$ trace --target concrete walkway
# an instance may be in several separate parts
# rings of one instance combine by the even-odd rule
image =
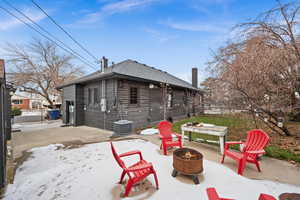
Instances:
[[[15,159],[22,156],[22,152],[30,149],[34,147],[44,146],[50,144],[56,143],[71,144],[81,144],[101,142],[111,140],[112,132],[105,130],[83,126],[79,127],[66,127],[52,128],[28,132],[26,134],[18,133],[13,133],[13,152]],[[287,162],[267,157],[263,157],[261,164],[262,171],[260,174],[256,169],[255,165],[249,164],[246,167],[244,174],[245,177],[256,179],[262,179],[283,182],[281,183],[286,183],[300,185],[300,168],[293,165]],[[185,142],[185,146],[191,147],[198,150],[203,154],[205,159],[212,161],[219,162],[221,158],[218,147],[210,145],[194,142]],[[159,149],[160,141],[157,135],[148,136],[136,135],[132,135],[119,138],[114,138],[114,140],[125,139],[131,139],[138,138],[147,140],[157,145],[157,152],[162,153]],[[236,162],[229,158],[225,160],[224,165],[237,172]],[[171,151],[167,156],[172,156]]]

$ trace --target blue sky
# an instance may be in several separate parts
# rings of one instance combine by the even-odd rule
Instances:
[[[211,50],[215,50],[222,45],[232,36],[231,28],[236,24],[254,18],[260,13],[276,6],[275,0],[150,0],[42,0],[36,0],[43,8],[79,41],[97,57],[106,56],[110,61],[119,62],[126,59],[133,59],[145,64],[162,69],[188,81],[191,79],[191,67],[198,67],[200,80],[207,76],[205,69],[205,64],[211,57]],[[40,36],[2,11],[0,9],[0,57],[5,57],[3,48],[7,42],[14,43],[25,43]],[[86,57],[92,60],[82,51],[65,35],[60,31],[28,0],[10,0],[12,4],[20,9],[38,23]],[[0,0],[0,5],[8,8],[7,4]],[[86,73],[94,70],[86,67]]]

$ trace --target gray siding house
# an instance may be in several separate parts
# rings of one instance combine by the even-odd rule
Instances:
[[[178,78],[166,72],[160,70],[132,60],[126,60],[122,62],[108,66],[107,58],[103,57],[101,63],[101,70],[60,86],[57,88],[62,90],[62,105],[63,123],[76,126],[83,125],[113,130],[113,122],[120,120],[128,120],[133,122],[134,128],[139,128],[156,123],[164,119],[171,117],[177,119],[199,114],[203,112],[203,101],[202,103],[203,93],[197,87],[197,69],[193,67],[193,85]]]

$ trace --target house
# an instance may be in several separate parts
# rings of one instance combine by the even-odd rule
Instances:
[[[32,110],[46,108],[49,106],[49,102],[43,97],[38,94],[31,93],[19,91],[11,97],[11,101],[12,107],[16,107],[23,110]],[[50,95],[50,97],[53,101],[55,105],[59,107],[61,103],[60,98],[60,96],[58,96]]]
[[[4,64],[4,60],[0,60],[0,188],[4,187],[6,182],[6,168],[7,146],[7,140],[10,140],[11,136],[11,128],[10,99],[10,87],[6,84],[5,73]]]
[[[108,66],[108,60],[103,56],[101,63],[101,70],[60,86],[57,88],[62,90],[62,107],[63,123],[70,124],[75,126],[84,125],[112,130],[113,128],[113,122],[124,119],[133,122],[135,128],[143,127],[171,117],[177,119],[199,114],[203,112],[202,100],[203,92],[197,88],[197,69],[193,68],[193,85],[174,76],[168,73],[163,71],[132,60],[126,60],[122,62]]]
[[[31,100],[27,97],[25,97],[15,94],[11,97],[11,103],[12,107],[15,107],[23,110],[27,110],[31,109]]]

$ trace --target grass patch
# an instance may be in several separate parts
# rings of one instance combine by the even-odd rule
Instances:
[[[198,116],[176,122],[173,126],[173,131],[178,133],[182,133],[180,127],[184,124],[190,122],[199,122],[213,124],[219,126],[227,126],[229,130],[228,129],[227,141],[237,141],[245,139],[247,131],[255,128],[253,124],[250,119],[241,115],[201,115],[203,116]],[[275,144],[265,147],[266,155],[267,156],[283,160],[294,161],[300,163],[300,156],[286,149],[281,148]],[[192,133],[192,140],[199,138],[206,140],[211,140],[218,141],[220,137],[204,134]],[[230,147],[237,150],[238,150],[240,145],[234,145]],[[214,145],[218,144],[213,143],[205,142]],[[185,135],[188,136],[188,134],[186,131]]]
[[[226,126],[230,128],[228,129],[235,127],[233,128],[241,127],[245,122],[246,121],[242,119],[237,117],[226,115],[204,115],[202,116],[198,116],[187,119],[182,120],[175,123],[174,123],[173,127],[173,131],[179,133],[181,133],[181,129],[180,127],[184,124],[190,122],[196,122],[200,123],[200,122],[204,123],[213,124],[219,126]],[[206,140],[211,140],[218,141],[220,137],[204,134],[196,133],[192,133],[192,139],[194,140],[198,138],[200,138]],[[188,136],[188,133],[185,133],[186,136]]]
[[[300,159],[299,155],[295,154],[290,151],[286,149],[283,149],[277,146],[271,145],[270,145],[265,148],[266,154],[267,156],[275,158],[282,160],[294,161],[300,163]]]
[[[234,127],[238,127],[242,125],[242,124],[246,121],[242,119],[237,117],[226,115],[222,116],[218,115],[204,115],[202,116],[198,116],[187,119],[182,120],[175,123],[173,127],[174,131],[180,132],[180,128],[182,124],[184,124],[188,122],[200,122],[212,124],[220,126]]]

